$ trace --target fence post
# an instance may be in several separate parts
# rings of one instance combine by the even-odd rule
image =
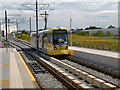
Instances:
[[[74,37],[74,39],[75,43],[74,41],[75,46],[79,46],[79,42],[78,37]]]
[[[90,41],[92,47],[93,49],[93,46],[92,41]],[[90,38],[92,38],[91,36]]]
[[[87,36],[86,38],[87,46],[89,49],[89,43],[87,41]]]
[[[75,38],[75,46],[77,46],[77,38]]]
[[[81,44],[79,40],[79,45],[81,48]]]
[[[110,46],[108,42],[107,40],[107,42],[109,49],[110,50],[111,50]]]
[[[118,48],[116,44],[115,45],[115,41],[114,44],[116,48],[117,52],[118,50]]]
[[[95,43],[98,50],[98,48],[97,41],[95,41]]]
[[[101,40],[102,49],[104,50],[104,47],[102,42]]]
[[[83,46],[85,47],[84,41],[82,39]]]
[[[115,46],[117,51],[118,51],[118,48],[115,42],[114,43]],[[119,36],[118,38],[118,43],[119,43]],[[116,38],[116,37],[115,36],[115,38]],[[119,45],[119,44],[118,44],[118,45]]]

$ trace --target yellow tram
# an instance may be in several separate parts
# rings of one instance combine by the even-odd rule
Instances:
[[[55,28],[51,28],[47,30],[40,31],[38,32],[39,40],[39,50],[49,55],[67,55],[69,54],[68,43],[68,30],[65,28],[61,27],[57,27]],[[35,47],[36,47],[36,33],[34,32],[35,33],[31,33],[31,39],[30,41],[32,46]]]

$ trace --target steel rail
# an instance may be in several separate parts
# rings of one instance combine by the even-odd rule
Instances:
[[[45,67],[46,71],[47,70],[56,78],[62,83],[63,83],[64,86],[69,89],[78,89],[73,85],[71,85],[73,84],[69,82],[60,75],[56,73],[58,72],[54,71],[55,70],[51,68],[53,67],[47,65],[46,63],[42,62],[43,61],[38,58],[33,54],[26,50],[20,46],[14,43],[10,42],[11,43],[14,45],[15,45],[23,50],[28,53],[31,57],[35,59],[35,61],[36,61],[41,65],[44,67]]]
[[[112,76],[114,78],[120,79],[120,73],[114,72],[110,70],[104,68],[94,64],[89,63],[82,61],[81,61],[77,58],[72,56],[68,56],[67,59],[69,59],[69,60],[82,65],[87,67],[98,71],[105,74]]]

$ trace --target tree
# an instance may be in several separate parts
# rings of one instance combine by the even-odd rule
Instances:
[[[81,31],[82,29],[83,31],[83,28],[79,28],[81,29],[77,29]]]
[[[22,30],[22,34],[28,34],[28,32],[24,30]]]
[[[107,28],[114,28],[116,27],[111,25]]]
[[[86,28],[85,29],[85,30],[94,29],[103,29],[101,27],[91,26]]]
[[[118,34],[113,35],[117,37],[118,37]]]

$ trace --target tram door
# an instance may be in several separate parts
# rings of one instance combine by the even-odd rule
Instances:
[[[45,37],[47,37],[47,33],[43,33],[42,42],[42,48],[45,48]]]
[[[42,48],[44,48],[44,36],[43,34],[42,41]]]

